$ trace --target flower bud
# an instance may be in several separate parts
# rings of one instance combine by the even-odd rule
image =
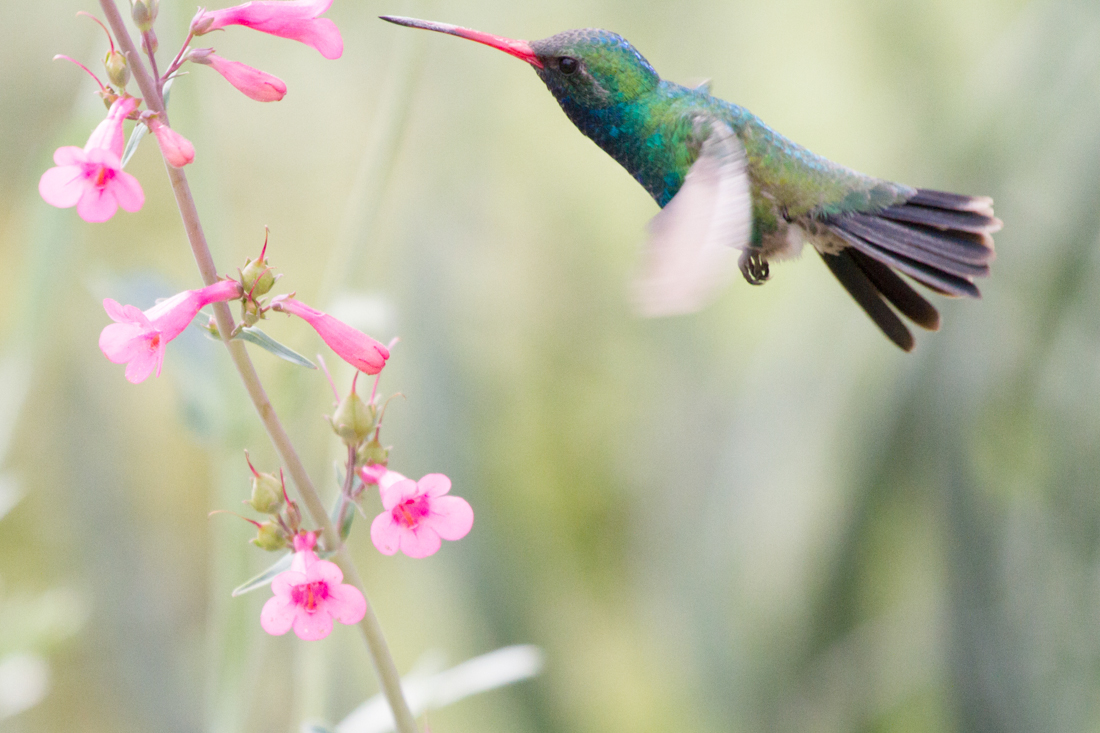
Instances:
[[[130,78],[130,70],[126,59],[122,53],[113,50],[108,52],[104,60],[104,64],[108,78],[111,84],[119,88],[124,88]]]
[[[338,406],[330,419],[334,430],[341,439],[348,445],[357,445],[367,438],[374,429],[378,411],[374,405],[369,405],[358,396],[353,389]]]
[[[276,551],[289,547],[288,539],[282,528],[276,523],[272,521],[268,521],[259,525],[257,536],[249,541],[259,548],[268,551]]]
[[[211,316],[206,324],[202,328],[213,338],[220,341],[221,337],[219,329],[215,318]]]
[[[149,31],[142,33],[142,49],[148,56],[156,53],[159,47],[159,41],[154,30],[150,29]]]
[[[284,506],[282,482],[271,473],[256,473],[252,480],[252,489],[249,504],[253,509],[260,513],[274,515],[279,513]]]
[[[296,502],[290,501],[287,504],[285,517],[286,523],[292,531],[297,532],[301,524],[302,518],[301,512]]]
[[[365,468],[376,465],[380,466],[384,469],[388,463],[388,456],[389,452],[388,448],[382,446],[376,438],[362,444],[357,451],[357,462]],[[378,483],[376,481],[367,483]],[[366,477],[363,481],[367,482]]]
[[[270,291],[276,281],[276,277],[267,262],[262,255],[257,260],[247,259],[246,266],[241,270],[242,284],[246,292],[250,292],[255,297],[261,296]]]
[[[249,327],[254,325],[262,318],[261,307],[260,303],[252,299],[244,299],[241,304],[241,319],[244,324]]]
[[[156,19],[159,8],[159,0],[131,0],[131,12],[132,18],[135,24],[142,33],[150,31]]]

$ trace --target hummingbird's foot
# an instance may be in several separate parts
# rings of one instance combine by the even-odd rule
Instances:
[[[744,277],[749,284],[754,285],[760,285],[769,279],[770,275],[769,263],[764,259],[759,251],[749,249],[742,252],[739,259],[738,265]]]

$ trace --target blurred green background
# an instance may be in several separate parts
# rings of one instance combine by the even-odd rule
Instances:
[[[1100,731],[1100,77],[1100,5],[1093,0],[882,0],[454,2],[337,0],[330,13],[345,37],[345,56],[332,63],[305,46],[240,29],[205,37],[222,54],[279,75],[291,90],[280,104],[252,103],[208,68],[194,68],[173,89],[172,121],[199,151],[188,173],[220,270],[230,273],[259,251],[267,224],[282,291],[341,314],[381,339],[402,336],[381,385],[408,397],[391,405],[383,437],[395,446],[391,467],[412,476],[445,471],[477,512],[473,533],[426,561],[378,555],[360,522],[349,541],[402,672],[433,649],[455,662],[510,643],[538,643],[549,659],[542,677],[428,714],[432,731],[997,732]],[[104,35],[75,11],[99,12],[91,0],[6,3],[0,13],[0,258],[0,451],[0,650],[0,728],[13,731],[294,731],[309,716],[336,722],[377,689],[358,630],[342,627],[317,645],[264,635],[257,620],[265,591],[230,600],[229,591],[272,559],[247,545],[250,527],[210,509],[238,509],[248,490],[245,447],[263,470],[277,461],[220,347],[193,330],[169,346],[163,376],[132,387],[97,348],[104,296],[140,305],[199,284],[156,147],[145,143],[129,167],[147,192],[145,209],[95,226],[43,203],[35,188],[57,145],[81,145],[104,112],[88,77],[51,55],[65,52],[98,70]],[[381,23],[378,13],[421,16],[526,39],[591,25],[623,33],[670,80],[713,79],[713,89],[814,151],[867,173],[928,187],[994,196],[1005,226],[982,302],[939,301],[945,326],[905,356],[885,340],[813,255],[779,266],[763,289],[738,282],[703,314],[660,321],[635,320],[624,295],[653,202],[630,177],[574,129],[526,65],[476,44]],[[254,352],[272,397],[317,482],[332,496],[339,448],[321,417],[332,405],[323,377]],[[177,49],[195,7],[161,0],[161,57]],[[307,355],[323,347],[304,324],[275,316],[265,329]],[[8,700],[29,686],[45,697],[24,712]],[[340,363],[334,376],[345,390],[351,373]]]

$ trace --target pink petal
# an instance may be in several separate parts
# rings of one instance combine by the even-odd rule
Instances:
[[[362,593],[354,586],[347,584],[342,584],[330,589],[330,597],[325,607],[331,615],[342,623],[350,625],[358,623],[364,617],[366,609],[366,600]]]
[[[328,59],[339,58],[344,47],[338,29],[331,20],[315,18],[328,9],[332,0],[297,0],[293,2],[274,2],[267,0],[258,0],[234,7],[206,13],[206,17],[213,20],[208,30],[223,28],[229,25],[243,25],[259,31],[301,42],[313,47]]]
[[[400,549],[400,535],[406,530],[393,521],[391,513],[387,510],[375,517],[371,524],[370,533],[372,542],[381,554],[388,555],[393,555]]]
[[[262,609],[260,619],[262,628],[271,635],[282,635],[289,631],[295,621],[296,613],[296,608],[289,598],[281,595],[276,595],[266,601]]]
[[[285,596],[289,598],[292,590],[295,586],[307,583],[306,574],[292,570],[288,570],[277,575],[273,578],[271,586],[273,593],[278,596]]]
[[[75,146],[65,146],[57,149],[54,154],[54,161],[57,166],[78,165],[82,165],[86,160],[86,155],[83,149]]]
[[[418,484],[420,492],[432,497],[442,496],[450,491],[451,487],[451,480],[446,475],[437,473],[428,474],[421,478]]]
[[[437,532],[442,539],[454,541],[466,536],[472,527],[474,516],[472,508],[467,501],[459,497],[451,496],[443,496],[433,500],[431,506],[431,516],[422,524],[426,524]]]
[[[144,203],[144,193],[139,181],[133,175],[121,170],[117,170],[113,179],[108,186],[118,203],[125,211],[133,213],[141,209]]]
[[[307,576],[309,582],[314,582],[318,580],[324,580],[331,588],[341,584],[343,577],[342,571],[335,563],[324,560],[318,560],[310,566]]]
[[[133,359],[128,362],[125,371],[125,376],[128,381],[135,384],[142,382],[153,373],[160,375],[164,352],[164,345],[162,340],[160,347],[140,351]]]
[[[107,298],[103,300],[103,305],[109,317],[113,320],[120,323],[133,323],[141,325],[149,325],[149,321],[141,311],[134,306],[130,305],[123,306],[113,299]]]
[[[99,223],[109,220],[116,212],[118,208],[118,203],[115,196],[111,194],[107,187],[100,188],[93,185],[87,185],[77,204],[77,213],[81,218],[90,223]]]
[[[114,363],[126,363],[137,357],[141,352],[149,350],[148,341],[144,338],[147,331],[145,327],[131,323],[113,323],[102,329],[99,341],[99,347],[106,357]]]
[[[401,502],[416,495],[418,490],[417,483],[408,478],[388,485],[380,484],[380,494],[383,506],[387,511],[391,510]]]
[[[331,615],[324,609],[318,609],[315,613],[310,613],[298,608],[293,623],[294,632],[299,638],[309,641],[323,639],[331,633],[333,625]]]
[[[434,554],[441,548],[441,538],[431,526],[422,523],[417,527],[402,533],[400,539],[400,550],[409,557],[420,559]]]
[[[383,475],[379,478],[378,483],[381,492],[381,490],[387,489],[397,482],[407,480],[407,477],[395,471],[387,469]]]
[[[39,184],[39,191],[41,196],[48,204],[60,208],[68,208],[77,204],[89,184],[85,179],[83,169],[80,165],[61,165],[49,169],[42,174]]]

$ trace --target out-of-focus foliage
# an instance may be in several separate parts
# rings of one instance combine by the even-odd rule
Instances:
[[[283,290],[351,314],[381,340],[401,335],[382,386],[405,393],[385,419],[394,468],[410,476],[446,471],[478,516],[471,534],[427,561],[377,555],[358,522],[350,542],[402,671],[432,648],[457,661],[511,643],[537,643],[548,655],[543,677],[430,713],[432,731],[1073,732],[1100,728],[1100,71],[1100,6],[1093,0],[662,2],[338,2],[329,13],[345,34],[345,57],[328,63],[307,47],[247,32],[216,34],[218,52],[281,76],[291,90],[280,104],[254,104],[202,67],[174,86],[172,120],[199,151],[188,173],[221,271],[230,272],[258,253],[267,224]],[[229,592],[272,560],[247,545],[248,526],[207,510],[236,508],[247,492],[246,446],[261,471],[278,467],[220,347],[194,332],[170,344],[162,377],[133,387],[97,350],[104,296],[139,305],[199,283],[155,146],[144,144],[128,167],[145,185],[146,208],[93,226],[41,202],[35,186],[58,144],[81,144],[104,111],[86,76],[49,58],[65,52],[92,65],[104,52],[101,31],[72,15],[93,2],[7,3],[1,28],[0,285],[6,294],[0,353],[30,363],[31,384],[3,470],[27,492],[0,524],[0,601],[71,587],[91,608],[81,631],[49,650],[53,688],[40,705],[4,722],[17,731],[290,731],[304,718],[337,721],[377,691],[362,642],[350,627],[313,646],[262,634],[257,621],[262,592],[231,600]],[[478,45],[380,23],[378,13],[418,15],[526,39],[590,25],[622,32],[671,80],[713,78],[713,93],[743,104],[790,138],[854,168],[911,184],[994,196],[1005,226],[982,302],[942,302],[945,326],[906,356],[886,342],[813,256],[776,268],[766,288],[735,287],[700,315],[645,323],[630,316],[624,289],[653,203],[623,171],[575,131],[524,64]],[[317,480],[333,491],[337,444],[319,415],[332,407],[324,377],[253,350],[274,401]],[[195,8],[161,0],[161,49],[178,45]],[[264,330],[308,357],[322,347],[312,332],[278,316]]]

